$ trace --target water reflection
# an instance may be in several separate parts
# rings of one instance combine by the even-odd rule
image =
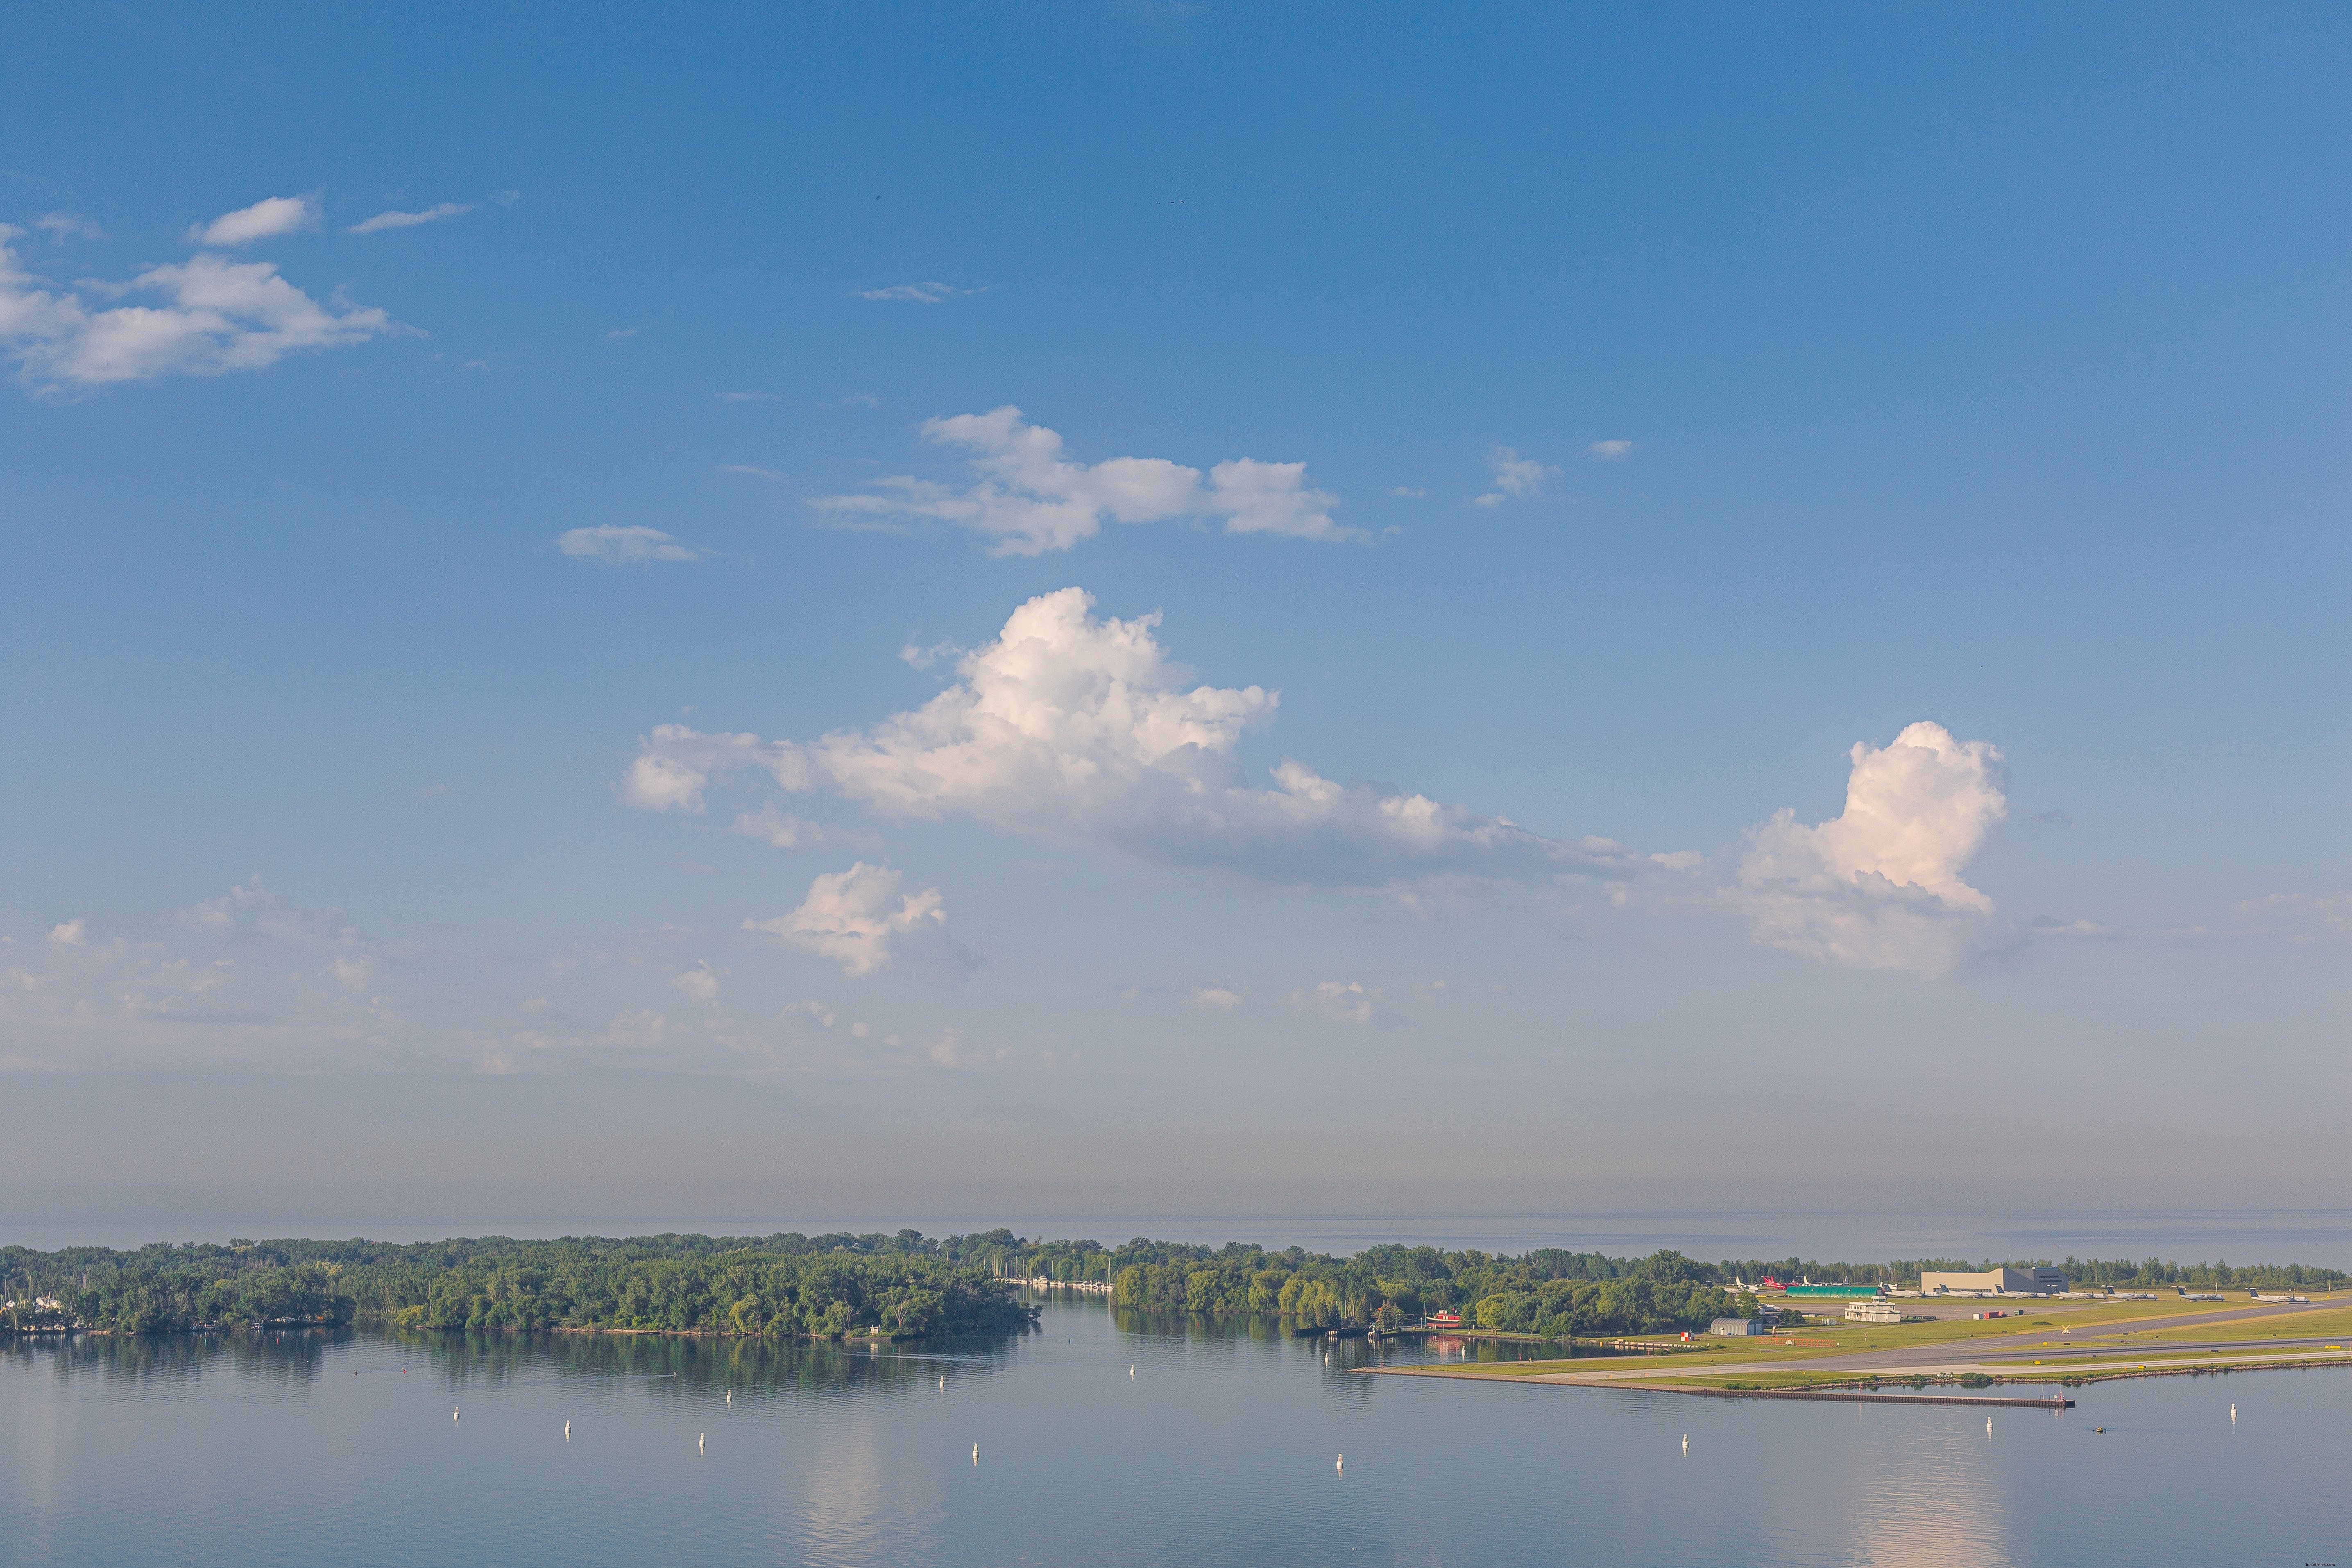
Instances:
[[[152,1341],[96,1337],[0,1347],[0,1559],[42,1567],[238,1563],[267,1568],[487,1562],[587,1568],[647,1562],[794,1562],[893,1568],[1076,1561],[1121,1565],[1654,1563],[2143,1563],[2223,1549],[2265,1561],[2327,1560],[2352,1530],[2352,1506],[2333,1477],[2352,1379],[2338,1372],[2100,1386],[2067,1421],[2004,1413],[1990,1443],[1978,1411],[1689,1399],[1653,1393],[1362,1376],[1357,1369],[1435,1359],[1511,1360],[1558,1352],[1542,1345],[1298,1338],[1282,1320],[1126,1312],[1097,1300],[1051,1301],[1029,1331],[872,1348],[636,1335],[309,1331]]]

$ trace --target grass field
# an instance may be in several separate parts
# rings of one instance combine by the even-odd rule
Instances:
[[[2352,1345],[2352,1302],[2340,1296],[2305,1310],[2192,1326],[2180,1320],[2252,1305],[2250,1301],[2190,1302],[2173,1296],[2151,1301],[2058,1301],[1994,1321],[1956,1318],[1897,1325],[1844,1325],[1799,1328],[1788,1335],[1695,1340],[1688,1347],[1652,1357],[1598,1357],[1487,1363],[1457,1363],[1426,1369],[1444,1375],[1520,1380],[1607,1372],[1616,1386],[1804,1387],[1870,1376],[1866,1369],[1808,1369],[1807,1362],[1926,1346],[1950,1346],[1953,1361],[1966,1363],[1971,1342],[2042,1335],[2026,1348],[2047,1353],[2000,1367],[2003,1381],[2047,1381],[2124,1371],[2146,1359],[2185,1360],[2210,1352],[2213,1365],[2254,1364],[2315,1354],[2315,1346],[2261,1349],[2260,1341],[2325,1339],[2328,1349]],[[2206,1339],[2252,1342],[2245,1349],[2194,1353],[2172,1348],[2179,1342]],[[1908,1367],[1881,1368],[1876,1375],[1899,1385],[1914,1375]],[[1741,1366],[1738,1373],[1711,1371],[1723,1366]],[[1812,1343],[1790,1344],[1791,1336]]]

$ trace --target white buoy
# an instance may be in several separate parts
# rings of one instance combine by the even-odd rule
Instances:
[[[2233,1402],[2230,1407],[2230,1419],[2233,1425],[2236,1423],[2237,1417],[2236,1408]]]
[[[971,1454],[972,1463],[976,1467],[978,1462],[979,1449],[979,1446],[976,1442],[972,1447]]]
[[[564,1439],[569,1442],[571,1435],[572,1423],[567,1419],[564,1424],[563,1432]]]
[[[731,1407],[731,1387],[726,1392],[725,1404]]]
[[[1344,1454],[1339,1454],[1337,1458],[1335,1468],[1339,1473],[1344,1473]]]
[[[460,1415],[460,1408],[453,1406],[453,1421],[458,1420]]]
[[[944,1389],[944,1375],[940,1374],[939,1381],[939,1387],[942,1392]]]
[[[703,1452],[708,1434],[698,1434],[698,1453]]]
[[[1686,1433],[1682,1437],[1681,1444],[1682,1451],[1686,1455],[1688,1451],[1688,1437]]]
[[[1129,1374],[1131,1380],[1135,1380],[1136,1371],[1135,1365],[1131,1363]]]
[[[1988,1415],[1986,1422],[1986,1430],[1989,1436],[1991,1433],[1993,1425],[1991,1416]]]

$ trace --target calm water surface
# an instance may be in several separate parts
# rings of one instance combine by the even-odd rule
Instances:
[[[0,1351],[0,1560],[12,1564],[1636,1564],[2352,1563],[2352,1372],[2268,1373],[2114,1384],[2079,1391],[2074,1412],[1982,1411],[1748,1401],[1356,1376],[1349,1370],[1382,1353],[1352,1341],[1332,1353],[1274,1325],[1131,1315],[1084,1300],[1049,1303],[1038,1330],[1009,1338],[867,1351],[624,1337],[321,1334],[125,1342],[99,1339]]]

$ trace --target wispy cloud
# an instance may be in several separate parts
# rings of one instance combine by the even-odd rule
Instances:
[[[761,390],[726,391],[718,395],[719,401],[732,403],[772,400],[779,395]]]
[[[34,221],[34,226],[49,234],[53,239],[61,242],[68,238],[104,239],[105,234],[101,227],[92,220],[80,215],[59,211],[51,213]]]
[[[700,559],[702,552],[681,543],[666,532],[646,526],[599,525],[572,529],[558,536],[557,546],[565,556],[612,563],[647,563],[658,562],[689,562]]]
[[[611,329],[604,334],[608,341],[614,341],[629,339],[637,335],[639,329],[635,327]]]
[[[1618,461],[1629,457],[1636,445],[1629,439],[1614,438],[1592,442],[1588,448],[1589,458],[1600,461]]]
[[[879,836],[868,830],[829,827],[789,814],[780,814],[771,802],[757,814],[739,814],[732,826],[733,833],[761,840],[781,849],[802,849],[840,844],[868,851],[878,851],[883,846]]]
[[[265,368],[291,352],[355,345],[396,329],[380,308],[322,305],[279,276],[273,262],[233,262],[211,253],[150,268],[123,284],[79,285],[108,295],[147,293],[161,296],[164,303],[91,309],[76,291],[57,291],[26,270],[9,244],[21,231],[0,225],[0,339],[33,382],[89,386],[178,374],[206,374]]]
[[[1403,499],[1423,499],[1427,493],[1424,489],[1399,486],[1391,488],[1387,492],[1390,496]]]
[[[1547,481],[1559,474],[1559,468],[1522,458],[1513,447],[1498,445],[1489,447],[1488,457],[1495,489],[1473,498],[1474,504],[1487,507],[1498,506],[1512,499],[1529,499],[1542,495]]]
[[[1204,479],[1200,470],[1160,458],[1113,458],[1090,466],[1068,460],[1057,432],[1024,423],[1021,410],[1009,405],[988,413],[931,419],[919,427],[926,440],[967,450],[977,481],[961,489],[901,475],[879,481],[877,493],[819,497],[810,504],[824,510],[868,515],[915,515],[954,522],[990,537],[994,555],[1031,555],[1068,548],[1097,533],[1104,520],[1144,523],[1182,516],[1220,517],[1227,532],[1269,532],[1330,542],[1356,536],[1328,516],[1339,498],[1307,486],[1305,463],[1269,463],[1244,458],[1216,464]]]
[[[961,289],[941,282],[931,281],[897,285],[884,288],[854,291],[856,298],[874,301],[912,302],[935,305],[955,298],[966,297],[985,291],[985,286],[979,289]]]
[[[781,471],[753,465],[735,464],[725,464],[718,466],[719,472],[755,478],[767,481],[780,483],[786,482],[788,476]]]
[[[2281,894],[2244,901],[2232,906],[2231,913],[2250,929],[2268,934],[2282,935],[2294,942],[2306,943],[2324,939],[2352,937],[2352,891],[2315,895]]]
[[[940,660],[953,661],[961,658],[965,650],[951,640],[943,640],[929,645],[922,645],[911,639],[899,649],[898,658],[914,669],[926,669]]]
[[[367,235],[388,230],[408,228],[456,217],[474,210],[473,204],[442,203],[417,212],[392,210],[383,212],[349,227],[346,232],[355,235]]]
[[[268,197],[249,206],[219,216],[207,225],[194,226],[187,234],[191,243],[208,247],[236,247],[262,238],[317,228],[320,221],[317,206],[306,196]]]

